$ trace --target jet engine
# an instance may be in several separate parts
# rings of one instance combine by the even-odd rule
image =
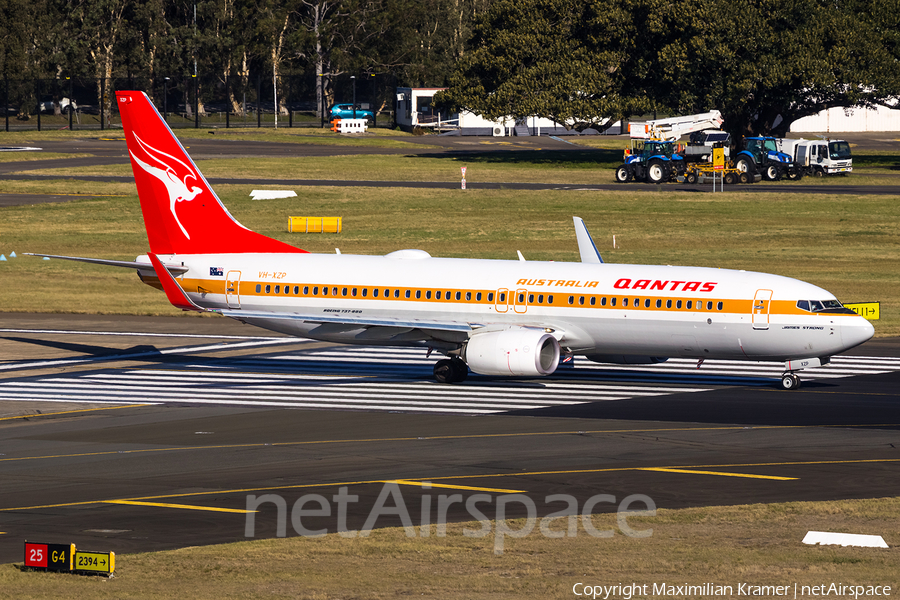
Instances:
[[[607,355],[593,354],[591,355],[586,355],[586,359],[599,363],[622,364],[657,364],[667,361],[669,357],[659,357],[632,355]]]
[[[464,359],[472,371],[483,375],[520,376],[540,376],[552,374],[559,364],[560,348],[558,341],[551,335],[541,329],[520,327],[505,330],[473,334],[465,348]]]

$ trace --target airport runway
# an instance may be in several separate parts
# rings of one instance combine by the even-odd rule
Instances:
[[[134,552],[245,539],[247,495],[278,495],[289,509],[304,495],[316,493],[330,502],[343,486],[358,499],[348,505],[347,527],[360,529],[389,481],[396,481],[416,525],[426,497],[435,519],[440,494],[445,496],[449,520],[473,519],[463,502],[475,494],[487,494],[479,508],[490,518],[497,498],[516,491],[532,498],[541,516],[564,508],[545,499],[552,494],[571,494],[581,505],[598,494],[611,494],[617,502],[632,494],[645,494],[660,508],[765,502],[896,496],[900,491],[900,339],[874,340],[822,369],[804,373],[804,387],[793,393],[776,389],[780,366],[736,363],[671,361],[662,365],[620,367],[582,362],[543,379],[500,379],[474,375],[462,385],[440,386],[431,380],[432,359],[419,350],[354,348],[287,338],[218,318],[165,318],[0,314],[0,533],[0,563],[21,561],[22,540],[75,543],[81,548]],[[256,537],[276,536],[276,505],[268,504],[254,515]],[[305,518],[303,526],[337,530],[336,511],[329,516]],[[400,525],[398,518],[381,516],[375,526]],[[603,501],[594,511],[616,510],[614,503]],[[511,504],[509,513],[524,515],[524,506]]]

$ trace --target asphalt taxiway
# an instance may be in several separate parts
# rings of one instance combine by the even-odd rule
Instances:
[[[244,540],[249,496],[283,497],[288,509],[312,493],[331,503],[342,487],[359,498],[347,505],[347,528],[361,529],[388,481],[396,483],[417,525],[426,496],[435,520],[439,496],[449,499],[448,520],[473,519],[464,502],[475,494],[487,495],[479,508],[489,518],[500,495],[518,493],[532,498],[541,516],[564,508],[547,500],[551,494],[570,494],[581,505],[598,494],[612,495],[617,501],[642,493],[660,508],[893,496],[900,494],[900,339],[877,339],[852,351],[790,393],[777,389],[778,366],[690,364],[619,368],[582,362],[542,380],[508,380],[473,376],[462,385],[440,386],[432,382],[425,352],[351,348],[285,338],[219,318],[163,318],[0,314],[0,562],[21,561],[23,540],[76,543],[79,547],[131,552]],[[271,502],[254,513],[254,536],[275,537],[278,511]],[[305,517],[305,528],[338,530],[336,503],[331,515]],[[375,526],[399,525],[397,516],[381,516]],[[594,511],[615,511],[616,503],[605,499]],[[509,504],[508,514],[524,513],[524,505]]]

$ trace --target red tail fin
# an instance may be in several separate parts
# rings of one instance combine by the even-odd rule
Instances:
[[[305,251],[249,230],[235,220],[226,209],[144,92],[121,91],[116,94],[150,245],[151,253],[158,254],[278,253]]]

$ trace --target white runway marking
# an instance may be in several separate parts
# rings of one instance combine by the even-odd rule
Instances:
[[[605,365],[577,359],[574,368],[562,367],[552,376],[544,378],[491,378],[472,375],[464,384],[440,385],[431,380],[431,368],[439,356],[427,357],[422,349],[343,347],[271,355],[265,354],[198,360],[199,353],[304,342],[293,338],[245,338],[232,342],[180,347],[148,352],[57,361],[18,363],[19,367],[40,364],[47,367],[74,361],[95,362],[164,355],[168,366],[120,369],[106,368],[84,373],[0,380],[0,399],[39,402],[144,403],[190,404],[460,414],[486,414],[706,391],[715,386],[774,386],[782,371],[781,363],[750,363],[738,361],[708,361],[698,370],[694,359],[673,359],[657,365]],[[900,371],[900,359],[879,357],[835,357],[829,366],[800,372],[805,381]],[[15,369],[17,363],[7,363],[0,368]],[[181,354],[192,357],[179,362]]]

